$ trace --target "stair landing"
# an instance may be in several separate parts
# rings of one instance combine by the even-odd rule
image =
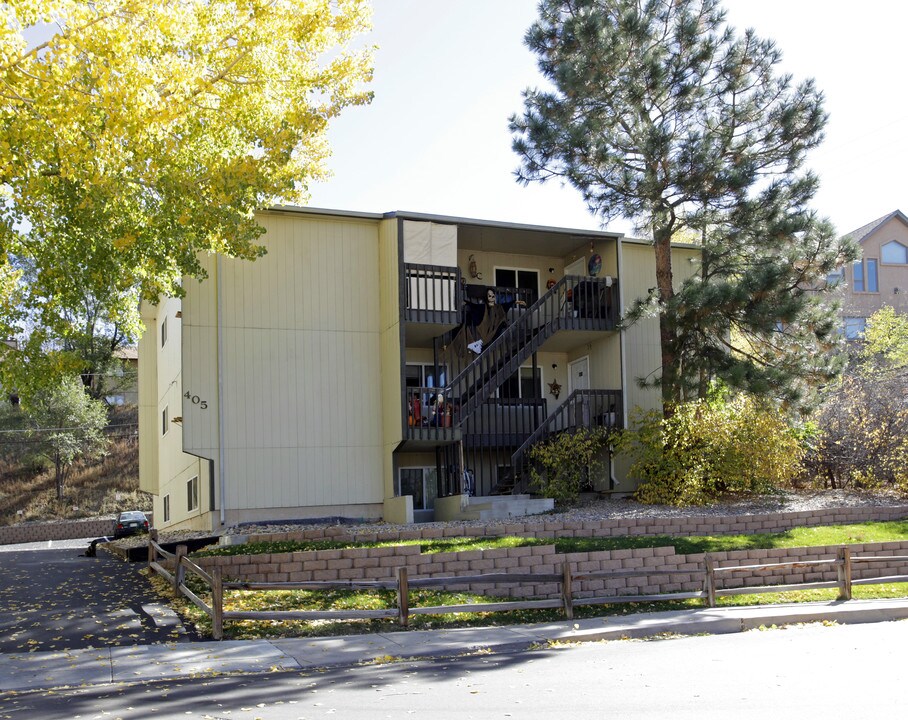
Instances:
[[[505,519],[545,513],[554,510],[554,500],[549,498],[533,498],[528,495],[503,495],[501,496],[469,497],[457,517],[450,519],[469,520],[486,520]]]

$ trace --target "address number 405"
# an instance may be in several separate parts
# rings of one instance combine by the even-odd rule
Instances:
[[[197,405],[204,410],[208,408],[208,401],[200,398],[200,396],[191,394],[192,393],[188,391],[184,393],[183,397],[189,400],[193,405]]]

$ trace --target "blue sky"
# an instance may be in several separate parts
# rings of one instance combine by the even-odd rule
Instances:
[[[331,129],[333,179],[310,187],[312,206],[377,212],[403,210],[581,228],[599,228],[573,188],[551,184],[522,187],[512,179],[517,160],[510,147],[507,117],[521,108],[521,90],[540,83],[534,58],[522,43],[523,34],[535,17],[536,0],[374,0],[374,31],[370,40],[380,47],[376,56],[375,101],[368,107],[349,109]],[[908,211],[905,171],[908,163],[908,94],[903,90],[908,57],[902,34],[908,23],[908,4],[894,0],[866,0],[859,4],[840,5],[816,0],[725,0],[730,23],[739,28],[754,27],[761,36],[773,38],[784,53],[782,68],[798,80],[813,76],[824,93],[830,118],[824,145],[812,153],[807,163],[821,176],[822,184],[813,206],[844,233],[897,208]],[[617,219],[608,228],[631,233],[631,222]]]

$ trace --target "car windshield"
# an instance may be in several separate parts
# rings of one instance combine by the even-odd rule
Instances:
[[[145,516],[144,513],[137,511],[131,512],[124,512],[120,514],[120,521],[126,521],[145,520]]]

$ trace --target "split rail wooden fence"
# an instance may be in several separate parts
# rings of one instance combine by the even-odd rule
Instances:
[[[562,608],[566,619],[573,619],[574,606],[637,602],[649,602],[704,598],[709,607],[715,607],[718,596],[838,587],[840,599],[851,600],[853,585],[908,582],[908,575],[853,579],[852,572],[855,564],[908,562],[908,556],[853,556],[849,547],[841,546],[833,559],[783,562],[719,567],[711,555],[705,555],[703,571],[649,568],[572,573],[570,562],[564,561],[560,573],[493,573],[440,577],[410,578],[406,567],[397,567],[394,580],[347,580],[288,582],[241,582],[224,580],[222,567],[214,566],[209,573],[187,557],[186,545],[177,546],[175,554],[166,551],[157,543],[157,533],[153,530],[149,537],[148,552],[149,567],[169,581],[175,593],[183,595],[212,618],[212,638],[222,640],[224,622],[242,620],[287,621],[377,619],[395,619],[406,628],[412,615]],[[224,611],[224,590],[329,590],[333,589],[395,590],[397,598],[397,608],[367,609],[277,611]],[[533,585],[556,584],[561,588],[557,598],[417,607],[410,607],[410,590],[416,588],[449,588],[467,585]],[[680,575],[703,575],[703,590],[643,595],[614,595],[573,598],[574,582],[605,579],[676,576]],[[719,579],[739,573],[771,572],[785,569],[818,569],[836,567],[838,580],[721,588]],[[201,578],[210,587],[210,606],[184,583],[187,571]],[[159,557],[173,560],[172,571],[159,562]]]

